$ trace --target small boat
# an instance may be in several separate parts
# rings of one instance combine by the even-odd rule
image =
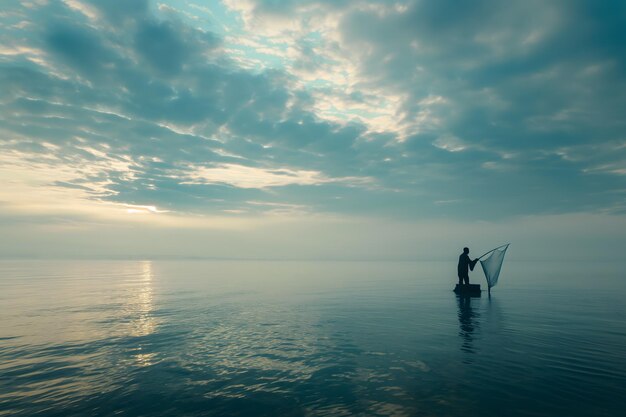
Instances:
[[[459,295],[476,296],[480,297],[481,295],[481,289],[480,284],[456,284],[454,291],[455,293]]]

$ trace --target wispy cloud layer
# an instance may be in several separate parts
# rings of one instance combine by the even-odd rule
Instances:
[[[150,222],[157,218],[244,217],[293,213],[416,219],[485,219],[578,212],[623,213],[626,202],[626,7],[618,2],[570,1],[387,1],[257,0],[208,2],[173,0],[151,1],[42,0],[27,2],[8,1],[0,14],[0,175],[6,185],[0,193],[1,209],[14,214],[29,207],[52,216],[78,216],[70,207],[83,207],[81,216],[112,209],[120,215],[146,214]]]
[[[261,189],[276,187],[282,187],[290,185],[321,185],[329,183],[337,183],[350,184],[354,186],[364,185],[371,181],[367,178],[351,177],[328,178],[318,171],[310,171],[283,169],[265,169],[233,164],[223,164],[216,167],[195,167],[182,177],[188,179],[181,184],[227,184],[235,187],[248,189],[252,188]]]

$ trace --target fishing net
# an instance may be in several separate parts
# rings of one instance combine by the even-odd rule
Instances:
[[[497,284],[501,269],[504,257],[509,245],[508,244],[501,247],[495,249],[488,253],[489,256],[485,259],[481,259],[480,262],[487,280],[489,288],[493,287]]]

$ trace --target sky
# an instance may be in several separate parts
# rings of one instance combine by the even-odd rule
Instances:
[[[522,259],[620,260],[626,240],[626,2],[616,1],[553,0],[472,1],[266,0],[105,0],[3,0],[0,15],[0,258],[175,258],[391,260],[454,259],[466,244],[477,253],[511,241],[511,257]]]

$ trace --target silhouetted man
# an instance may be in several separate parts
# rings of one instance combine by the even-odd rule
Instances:
[[[469,270],[473,270],[476,263],[478,259],[471,260],[469,256],[469,248],[465,247],[462,253],[459,258],[458,269],[459,285],[464,283],[469,285]]]

